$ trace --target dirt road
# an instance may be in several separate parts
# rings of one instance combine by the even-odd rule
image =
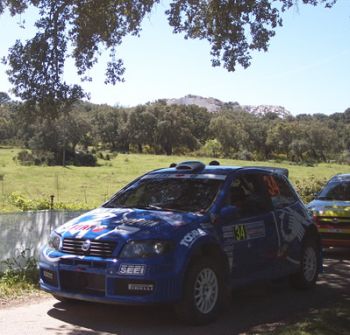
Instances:
[[[173,316],[170,308],[158,307],[131,307],[85,303],[65,304],[50,297],[18,306],[0,308],[0,335],[40,335],[44,334],[69,335],[113,334],[124,335],[171,335],[175,334],[226,335],[257,333],[279,324],[290,323],[304,317],[310,310],[335,306],[336,303],[350,299],[350,250],[333,250],[325,253],[325,271],[321,276],[316,289],[309,291],[297,291],[290,288],[286,282],[260,285],[241,290],[234,291],[232,302],[228,311],[223,314],[216,323],[203,327],[188,327],[181,324]]]

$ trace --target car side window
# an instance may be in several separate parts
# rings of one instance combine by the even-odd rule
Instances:
[[[236,177],[232,182],[230,187],[229,196],[227,203],[236,206],[239,210],[239,216],[244,217],[254,216],[271,211],[272,207],[271,200],[264,185],[263,180],[263,175],[259,174],[243,174]]]
[[[266,186],[274,208],[279,209],[292,205],[296,201],[298,200],[297,196],[289,184],[282,176],[272,175],[267,175],[262,178]]]

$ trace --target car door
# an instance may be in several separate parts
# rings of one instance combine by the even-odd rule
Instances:
[[[294,271],[299,267],[300,255],[302,246],[302,242],[305,232],[305,226],[311,218],[303,204],[290,184],[287,179],[279,175],[272,175],[264,180],[267,185],[270,185],[269,192],[274,210],[274,214],[277,227],[278,241],[277,264],[276,270],[278,271],[280,275],[287,274]]]
[[[230,260],[232,277],[237,283],[242,282],[252,281],[270,276],[271,272],[275,266],[276,256],[278,249],[278,238],[276,224],[273,213],[272,203],[264,179],[265,174],[261,172],[246,172],[242,171],[234,176],[227,193],[226,205],[233,205],[235,209],[235,216],[223,222],[223,228],[224,244]]]

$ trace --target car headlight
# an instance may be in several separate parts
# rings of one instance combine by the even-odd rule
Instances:
[[[120,258],[144,258],[151,257],[159,255],[163,255],[169,252],[172,248],[172,244],[170,241],[166,241],[156,240],[152,241],[148,240],[149,241],[131,241],[127,243],[121,251]]]
[[[60,235],[55,232],[52,232],[49,239],[48,243],[49,247],[55,249],[55,250],[59,250],[61,246],[62,239]]]

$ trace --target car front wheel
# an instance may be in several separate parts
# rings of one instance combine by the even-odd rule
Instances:
[[[217,316],[223,304],[224,290],[224,278],[221,267],[211,259],[200,258],[193,262],[192,263],[185,278],[183,299],[175,306],[175,310],[179,318],[189,324],[198,325],[204,324],[214,320]]]

